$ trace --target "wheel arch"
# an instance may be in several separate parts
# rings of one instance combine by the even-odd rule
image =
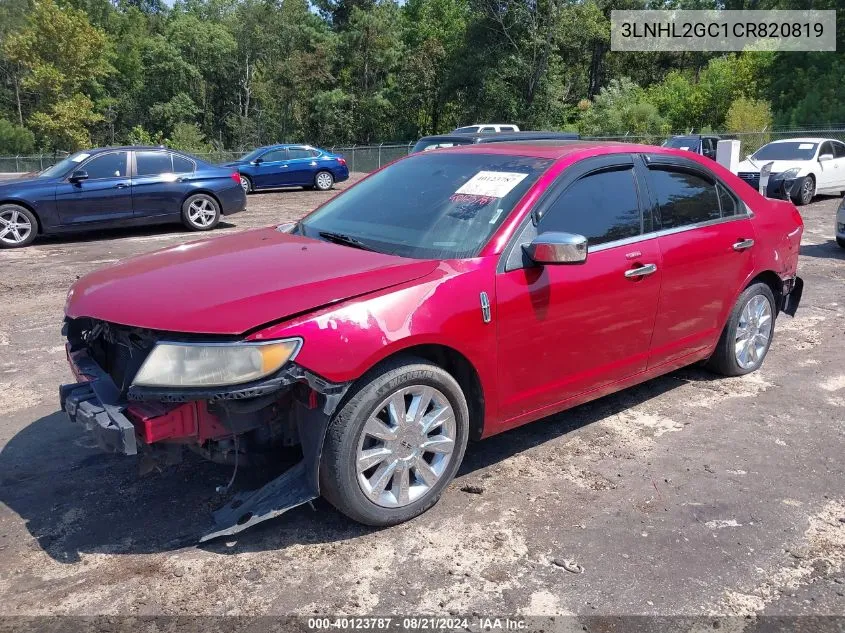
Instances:
[[[403,356],[416,357],[424,359],[438,366],[450,374],[458,383],[466,398],[470,416],[470,439],[476,440],[481,438],[484,430],[485,408],[485,401],[483,387],[477,370],[467,357],[455,348],[440,344],[416,344],[396,350],[382,358],[366,371],[365,376],[385,364],[394,362]],[[347,397],[355,390],[351,388],[347,393]]]
[[[210,189],[203,187],[188,192],[183,197],[179,206],[179,213],[182,213],[185,202],[194,195],[203,194],[207,195],[214,199],[217,204],[222,216],[223,208],[220,198]]]
[[[0,199],[0,206],[7,204],[10,204],[22,207],[29,211],[36,218],[37,228],[37,234],[43,234],[43,228],[42,221],[37,211],[29,204],[23,201],[15,199]]]
[[[771,270],[767,270],[758,274],[749,281],[743,289],[743,291],[752,285],[758,282],[762,282],[769,286],[775,299],[775,316],[779,312],[782,304],[783,294],[783,281],[777,273]]]

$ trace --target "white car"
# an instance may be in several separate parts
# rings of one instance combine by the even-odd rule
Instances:
[[[466,134],[490,133],[509,132],[519,132],[520,130],[518,126],[513,124],[476,124],[474,125],[460,127],[454,130],[453,133]]]
[[[845,248],[845,200],[844,198],[838,209],[836,215],[836,224],[835,228],[836,240],[840,247]]]
[[[837,195],[845,191],[845,143],[833,139],[815,138],[794,138],[771,142],[740,163],[738,170],[738,176],[759,190],[760,169],[767,163],[773,162],[770,178],[766,193],[771,197],[780,197],[780,192],[788,191],[795,205],[808,204],[816,194],[828,194]]]

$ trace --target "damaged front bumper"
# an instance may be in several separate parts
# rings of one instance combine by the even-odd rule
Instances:
[[[257,490],[239,493],[213,514],[214,525],[199,540],[204,541],[224,535],[232,535],[319,497],[319,465],[323,442],[329,421],[348,388],[349,383],[332,383],[291,362],[273,376],[253,384],[211,390],[119,388],[111,377],[86,351],[68,343],[68,360],[79,383],[60,386],[60,404],[72,422],[79,424],[94,436],[102,449],[126,455],[135,455],[157,447],[167,446],[181,451],[179,444],[200,443],[208,439],[233,438],[257,425],[272,422],[271,416],[283,414],[295,430],[302,453],[302,461]],[[280,400],[288,407],[283,413],[278,410]]]

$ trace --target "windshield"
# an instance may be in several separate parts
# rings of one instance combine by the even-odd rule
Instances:
[[[70,156],[55,164],[45,169],[38,174],[38,178],[52,178],[62,176],[91,155],[84,152],[79,152]]]
[[[693,151],[698,151],[700,141],[699,137],[674,137],[665,141],[663,145],[665,147]]]
[[[415,154],[391,165],[337,196],[305,219],[297,230],[306,236],[318,238],[321,232],[334,233],[353,238],[376,251],[407,257],[439,259],[473,257],[510,213],[517,202],[554,161],[532,157],[444,152]]]
[[[775,142],[764,146],[751,156],[753,160],[812,160],[819,144],[811,142]]]
[[[240,157],[238,161],[246,162],[250,162],[256,159],[266,151],[266,148],[258,148]]]

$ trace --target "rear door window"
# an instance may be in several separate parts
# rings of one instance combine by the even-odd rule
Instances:
[[[662,229],[679,228],[721,218],[719,196],[714,181],[709,181],[701,175],[687,171],[658,167],[649,170],[651,187],[657,199],[660,212]]]
[[[170,153],[158,151],[137,151],[135,154],[136,168],[136,176],[151,176],[172,173],[173,169],[172,161]]]
[[[173,173],[192,173],[195,168],[193,161],[185,157],[174,154],[172,155],[173,167]]]
[[[127,177],[127,172],[128,152],[124,151],[120,151],[99,155],[93,158],[80,169],[87,172],[89,180],[102,179],[120,177]]]
[[[568,187],[560,197],[544,212],[537,225],[538,232],[566,232],[585,236],[588,240],[588,245],[592,246],[640,235],[642,231],[642,221],[633,167],[600,172],[583,177]]]
[[[845,158],[845,144],[838,142],[833,141],[831,144],[833,148],[834,158]]]
[[[303,148],[288,148],[288,159],[305,159],[311,157],[309,151]]]

